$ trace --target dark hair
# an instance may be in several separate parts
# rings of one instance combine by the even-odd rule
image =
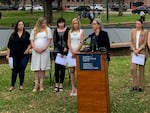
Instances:
[[[17,33],[18,31],[18,26],[19,22],[23,22],[23,23],[25,26],[24,21],[20,20],[19,19],[15,25],[14,32]],[[26,28],[23,28],[23,32],[25,29]]]
[[[25,26],[24,21],[20,20],[18,20],[15,25],[14,28],[14,30],[10,37],[10,39],[13,39],[16,34],[18,31],[18,26],[19,22],[23,22],[23,23]],[[25,28],[23,28],[23,33],[25,30]]]
[[[137,19],[137,21],[138,21],[142,24],[143,24],[143,21],[142,19]],[[143,25],[142,26],[142,30],[144,30],[144,29]]]
[[[64,28],[65,26],[65,19],[61,17],[59,19],[58,17],[57,23],[57,27],[59,27],[58,24],[62,22],[63,24],[64,22]]]
[[[143,20],[141,19],[137,19],[137,21],[138,21],[142,24],[143,24]]]

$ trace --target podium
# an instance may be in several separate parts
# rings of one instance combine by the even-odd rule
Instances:
[[[110,107],[109,90],[108,71],[108,63],[106,59],[106,54],[104,53],[93,53],[89,52],[91,53],[80,53],[76,55],[76,62],[77,80],[77,99],[78,113],[110,113]]]

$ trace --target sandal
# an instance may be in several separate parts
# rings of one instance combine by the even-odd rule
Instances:
[[[57,87],[55,87],[53,92],[59,92],[59,88]]]
[[[63,88],[59,88],[59,91],[62,92],[63,92]]]
[[[12,85],[9,89],[9,91],[15,90],[14,89],[14,87]]]
[[[35,84],[33,89],[32,92],[37,92],[38,88],[38,80],[35,80]]]
[[[24,89],[23,86],[20,86],[19,89],[22,90]]]
[[[70,96],[77,96],[77,91],[75,90],[76,91],[71,91]]]
[[[43,91],[44,90],[43,85],[43,80],[40,80],[40,91]]]

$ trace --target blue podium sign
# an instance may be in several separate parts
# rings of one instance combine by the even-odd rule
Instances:
[[[100,58],[100,54],[80,54],[79,57],[79,62],[80,70],[101,70],[101,63]]]

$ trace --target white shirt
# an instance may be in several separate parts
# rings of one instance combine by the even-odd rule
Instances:
[[[140,14],[140,16],[144,16],[145,15],[144,11],[141,11]]]
[[[139,40],[141,31],[137,31],[136,34],[136,49],[140,48],[139,47]]]

